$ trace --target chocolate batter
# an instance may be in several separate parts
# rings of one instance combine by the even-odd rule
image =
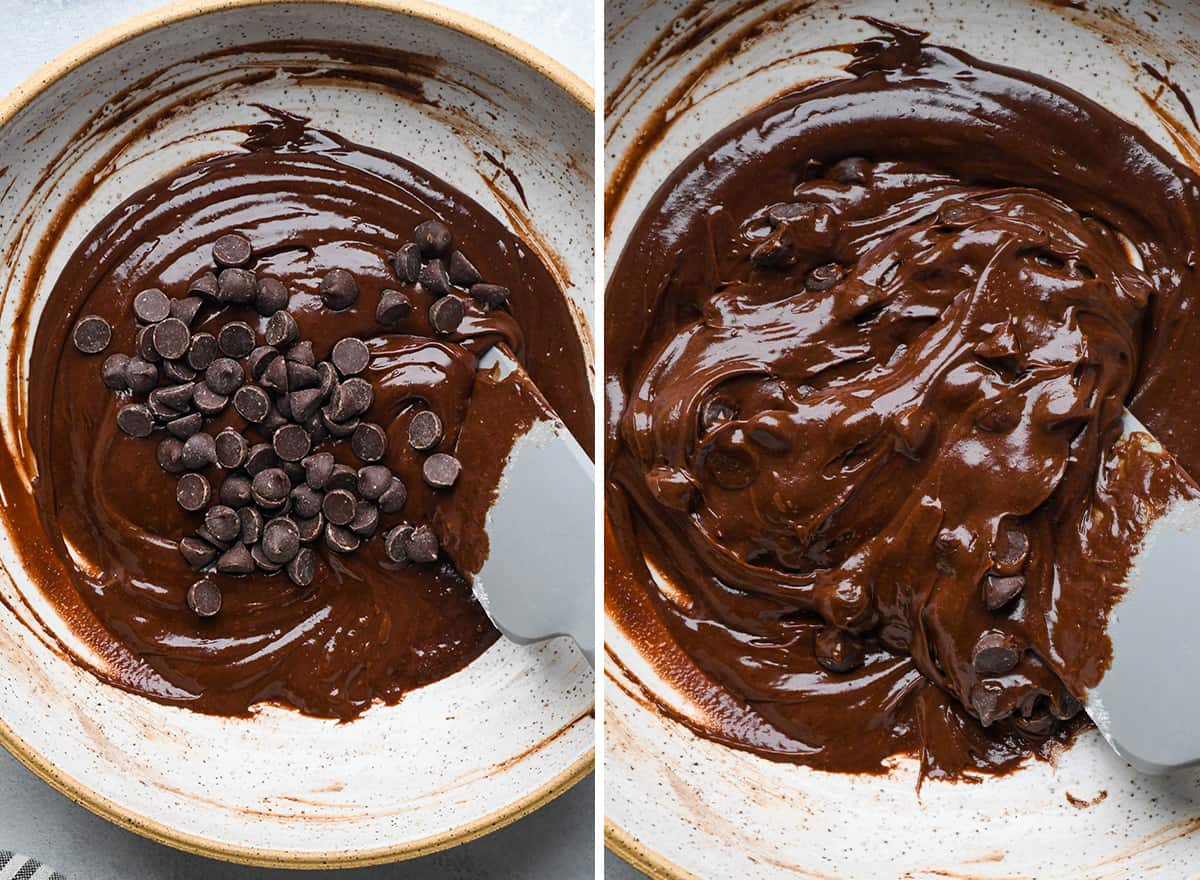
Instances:
[[[809,86],[773,102],[717,134],[682,163],[653,198],[630,237],[609,284],[607,306],[607,603],[609,611],[701,711],[683,720],[708,737],[770,757],[837,771],[880,771],[898,754],[916,755],[929,776],[1005,770],[1031,753],[1046,756],[1081,724],[1080,699],[1102,674],[1111,652],[1104,628],[1149,515],[1197,488],[1166,460],[1118,437],[1127,403],[1193,475],[1200,474],[1200,435],[1191,416],[1200,404],[1200,370],[1193,333],[1200,194],[1197,178],[1145,135],[1095,103],[1053,82],[922,42],[925,35],[874,21],[885,35],[851,47],[850,78]]]
[[[154,439],[136,440],[120,433],[114,414],[123,401],[102,386],[99,359],[82,355],[72,346],[72,327],[82,314],[98,315],[113,327],[112,351],[134,351],[131,305],[136,293],[152,286],[183,297],[190,280],[210,267],[211,243],[230,231],[246,236],[253,245],[258,273],[279,279],[293,292],[287,307],[320,360],[344,336],[360,337],[369,347],[374,400],[365,418],[388,429],[386,463],[409,487],[404,519],[443,530],[447,521],[460,524],[451,544],[475,556],[483,510],[459,510],[458,505],[491,496],[476,485],[464,501],[453,491],[434,491],[422,480],[422,460],[406,439],[412,415],[428,407],[441,417],[447,435],[440,448],[462,458],[463,482],[492,473],[513,437],[499,412],[492,441],[456,450],[457,431],[469,411],[478,355],[498,341],[511,349],[582,443],[590,438],[591,400],[583,351],[566,299],[539,258],[478,204],[410,162],[308,128],[297,118],[280,114],[248,131],[243,150],[191,165],[135,194],[99,223],[68,262],[40,318],[29,368],[28,431],[39,474],[31,491],[9,467],[4,480],[5,507],[23,556],[60,612],[97,654],[96,674],[125,689],[204,712],[241,715],[263,700],[287,704],[312,715],[351,719],[376,701],[395,702],[406,691],[462,669],[498,637],[451,560],[431,567],[389,563],[379,536],[343,557],[320,545],[315,583],[307,590],[262,572],[235,579],[215,575],[224,593],[220,615],[202,619],[188,610],[185,595],[196,577],[180,556],[176,541],[201,523],[176,503],[176,480],[158,470]],[[488,281],[510,289],[509,307],[486,309],[472,299],[456,332],[438,335],[429,324],[430,294],[398,281],[389,260],[420,221],[442,220]],[[333,268],[352,272],[360,292],[355,306],[335,313],[323,307],[317,285]],[[202,310],[193,328],[200,332],[242,319],[262,333],[268,320],[249,306]],[[382,289],[403,287],[415,306],[411,315],[392,328],[375,321]],[[347,444],[338,445],[338,460],[357,468]]]

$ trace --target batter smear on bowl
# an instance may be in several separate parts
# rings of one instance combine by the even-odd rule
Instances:
[[[1196,486],[1171,477],[1166,461],[1120,439],[1123,408],[1128,404],[1193,476],[1200,472],[1200,437],[1193,426],[1200,366],[1192,342],[1200,194],[1196,178],[1143,133],[1061,84],[924,43],[923,34],[873,21],[885,34],[850,47],[849,78],[812,85],[775,101],[721,131],[683,162],[655,195],[630,235],[607,290],[607,605],[610,614],[696,709],[670,709],[703,735],[771,757],[835,771],[884,771],[896,754],[917,756],[927,777],[1004,771],[1031,754],[1047,756],[1085,722],[1080,700],[1110,659],[1104,620],[1120,593],[1145,517]]]
[[[131,196],[96,226],[66,263],[38,323],[29,367],[28,438],[38,477],[27,487],[12,467],[5,478],[6,511],[23,555],[57,609],[97,656],[96,674],[128,690],[209,713],[241,715],[267,700],[314,715],[347,719],[465,667],[498,637],[454,563],[479,555],[484,513],[512,439],[502,430],[464,452],[457,442],[477,378],[477,358],[496,343],[508,347],[582,443],[590,437],[591,398],[583,349],[567,300],[540,259],[477,203],[410,162],[307,127],[303,119],[276,113],[247,131],[243,149],[193,164]]]

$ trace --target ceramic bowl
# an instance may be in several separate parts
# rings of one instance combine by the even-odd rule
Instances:
[[[655,676],[636,648],[610,621],[605,699],[607,833],[609,846],[656,878],[819,878],[823,880],[963,880],[1112,880],[1200,877],[1200,775],[1188,772],[1166,780],[1141,777],[1111,754],[1095,730],[1084,735],[1053,764],[1034,761],[1013,774],[974,785],[927,781],[918,793],[915,761],[903,760],[886,776],[836,775],[763,759],[701,739],[653,709],[642,688],[683,713],[689,708],[668,684]],[[607,261],[611,269],[637,216],[667,174],[703,140],[752,109],[813,79],[843,75],[844,53],[803,54],[807,49],[856,41],[872,31],[857,15],[869,15],[929,31],[933,41],[957,46],[978,56],[1049,76],[1090,96],[1138,125],[1196,167],[1200,138],[1184,106],[1142,68],[1143,61],[1167,69],[1185,93],[1200,99],[1200,8],[1188,0],[1074,3],[1024,0],[838,2],[619,0],[609,3],[606,27],[606,185],[609,190]]]
[[[420,2],[208,0],[167,7],[98,36],[40,71],[0,105],[0,327],[36,319],[63,262],[94,223],[131,192],[176,167],[237,145],[241,137],[233,128],[262,119],[258,103],[310,117],[316,126],[414,160],[473,197],[539,249],[576,306],[584,339],[593,305],[593,115],[591,90],[557,65],[511,37],[469,18]],[[64,656],[74,640],[28,579],[7,535],[0,540],[0,741],[33,771],[84,806],[134,831],[183,849],[251,864],[304,867],[360,865],[416,856],[470,839],[525,815],[587,774],[594,755],[593,678],[585,659],[563,639],[527,649],[502,641],[459,673],[343,725],[268,706],[248,720],[211,717],[155,703],[105,685]],[[414,51],[412,68],[378,77],[379,87],[350,86],[336,71],[348,62],[324,55],[319,46],[285,55],[268,44],[333,36],[343,43]],[[6,328],[0,340],[6,370],[20,369],[28,352],[13,350],[19,335]],[[483,153],[504,159],[525,188],[526,209],[508,178]],[[27,278],[37,248],[46,249],[46,274]],[[4,423],[4,441],[15,444],[18,425]],[[207,100],[194,106],[179,98],[207,93]],[[234,77],[248,68],[265,72],[263,77]]]

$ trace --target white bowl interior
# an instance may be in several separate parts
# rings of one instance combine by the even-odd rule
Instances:
[[[977,878],[1098,880],[1102,878],[1195,877],[1200,826],[1200,774],[1191,771],[1166,780],[1142,777],[1113,756],[1095,731],[1088,732],[1053,764],[1034,761],[1010,775],[972,784],[926,782],[918,793],[916,761],[901,759],[887,776],[838,775],[769,761],[701,739],[655,710],[641,688],[685,715],[692,709],[651,667],[610,619],[605,642],[621,665],[609,663],[605,686],[606,814],[620,845],[667,876],[783,878]],[[855,41],[877,31],[853,16],[866,15],[930,31],[932,41],[956,46],[983,58],[1049,76],[1103,103],[1197,166],[1197,136],[1182,106],[1140,67],[1144,60],[1165,68],[1187,94],[1200,98],[1200,9],[1187,0],[1072,4],[1021,0],[936,4],[906,0],[803,4],[775,0],[754,4],[615,1],[609,3],[606,25],[606,182],[609,186],[639,137],[653,131],[652,146],[631,171],[628,188],[612,220],[606,255],[610,272],[640,211],[673,168],[704,140],[741,116],[803,83],[842,74],[847,55],[811,50]],[[687,49],[689,36],[711,26],[712,32],[701,45]],[[1159,96],[1157,108],[1142,95]]]
[[[547,77],[495,47],[434,20],[374,7],[329,3],[282,3],[224,8],[155,28],[99,53],[46,87],[0,129],[0,292],[0,323],[9,328],[36,319],[61,266],[90,227],[131,192],[182,164],[234,147],[243,136],[232,128],[264,119],[258,103],[310,117],[316,126],[416,161],[479,201],[539,250],[575,305],[583,335],[592,309],[592,113]],[[337,862],[419,851],[489,827],[562,788],[586,769],[593,745],[593,677],[584,657],[565,639],[527,649],[502,641],[461,672],[343,725],[268,706],[250,720],[210,717],[158,704],[109,687],[69,660],[55,638],[78,649],[78,643],[28,580],[6,534],[0,544],[0,717],[17,751],[93,807],[179,845],[259,861]],[[284,56],[259,44],[315,37],[417,53],[403,88],[361,87],[316,72],[348,65],[315,45]],[[504,160],[524,186],[527,212],[507,176],[483,157],[484,150]],[[27,278],[38,245],[50,246],[44,277]],[[9,332],[0,337],[0,353],[9,364],[12,348],[32,339]],[[259,82],[234,84],[234,75],[258,67],[270,73]],[[72,211],[64,199],[77,188],[83,196]],[[4,424],[4,439],[12,448],[14,425]],[[278,72],[284,61],[307,71]]]

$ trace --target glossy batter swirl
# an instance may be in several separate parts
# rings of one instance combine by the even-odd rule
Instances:
[[[1002,768],[1065,737],[1081,720],[1079,698],[1101,675],[1111,651],[1103,628],[1141,534],[1137,509],[1156,509],[1192,486],[1172,481],[1164,462],[1117,444],[1125,402],[1163,370],[1171,352],[1148,353],[1144,341],[1187,295],[1195,259],[1195,179],[1144,136],[1097,105],[1045,80],[922,43],[922,35],[888,26],[887,36],[853,47],[852,78],[805,88],[733,124],[690,156],[659,191],[631,235],[609,288],[609,609],[643,645],[669,632],[658,662],[702,710],[689,723],[721,741],[828,769],[877,770],[895,753],[915,754],[935,774]],[[638,327],[622,330],[618,315],[646,314]]]
[[[406,441],[409,420],[419,409],[433,409],[447,427],[443,448],[453,449],[472,397],[477,356],[497,341],[509,345],[566,422],[586,443],[592,404],[582,347],[564,295],[537,256],[478,204],[410,162],[306,127],[303,120],[280,114],[247,132],[243,149],[191,165],[131,196],[92,231],[65,267],[40,318],[30,364],[29,437],[39,470],[32,498],[9,484],[7,514],[30,564],[61,613],[97,654],[96,672],[119,687],[206,712],[240,715],[267,700],[319,715],[350,719],[378,700],[393,702],[409,689],[449,675],[475,658],[498,637],[453,563],[408,567],[389,562],[378,537],[346,557],[322,547],[313,587],[299,590],[280,574],[223,579],[224,607],[218,617],[200,621],[183,599],[194,578],[175,543],[201,523],[175,502],[175,481],[155,464],[155,442],[122,436],[113,417],[123,401],[102,386],[98,361],[82,356],[70,345],[71,327],[80,314],[99,314],[115,328],[112,351],[134,350],[130,302],[139,291],[152,286],[182,297],[190,280],[209,267],[211,243],[226,232],[243,234],[254,244],[257,270],[280,280],[292,291],[288,308],[322,360],[338,339],[357,335],[371,350],[367,376],[376,390],[368,417],[390,434],[385,464],[409,486],[404,519],[432,524],[446,545],[477,556],[488,491],[435,492],[421,481],[421,456]],[[398,281],[389,260],[417,224],[433,217],[451,227],[458,247],[494,282],[512,290],[509,307],[488,310],[471,301],[457,332],[436,334],[427,320],[431,294]],[[501,411],[491,441],[460,450],[465,482],[497,478],[496,461],[508,454]],[[352,272],[361,291],[354,307],[335,313],[324,308],[317,290],[323,276],[336,267]],[[374,318],[382,289],[403,288],[416,308],[398,326],[385,328]],[[205,307],[196,321],[197,331],[244,319],[261,333],[267,320],[248,306]],[[359,465],[344,442],[333,450],[343,464]],[[468,498],[483,507],[460,510]]]

